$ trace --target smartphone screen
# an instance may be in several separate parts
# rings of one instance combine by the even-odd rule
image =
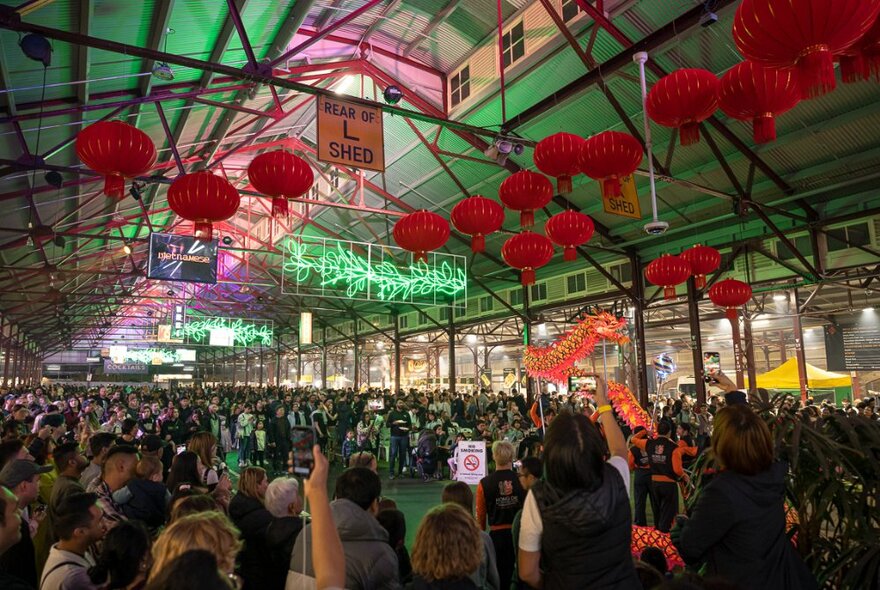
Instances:
[[[582,376],[572,377],[569,378],[569,393],[578,392],[582,394],[587,394],[591,395],[595,393],[597,388],[597,375],[593,374],[587,374]]]
[[[186,445],[178,445],[176,449],[176,454],[178,454],[178,455],[186,451]]]
[[[292,444],[293,474],[305,477],[309,476],[314,466],[314,458],[312,449],[315,443],[315,435],[312,427],[308,426],[296,426],[291,429]]]
[[[712,381],[709,379],[721,370],[720,362],[720,352],[704,352],[704,370],[707,382]]]

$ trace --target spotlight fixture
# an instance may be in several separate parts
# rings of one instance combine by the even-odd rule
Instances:
[[[136,182],[133,182],[129,190],[129,193],[134,200],[140,201],[142,197],[142,189],[145,186]]]
[[[48,40],[44,37],[40,35],[31,33],[24,36],[19,43],[21,49],[26,57],[32,60],[42,62],[45,68],[49,67],[51,63],[52,48]]]
[[[122,250],[125,255],[129,255],[133,252],[131,247],[128,243],[124,243]]]
[[[167,296],[169,297],[173,297],[175,294],[173,290],[169,289],[167,292]]]
[[[872,306],[868,306],[868,307],[863,308],[863,312],[872,312],[876,309]]]
[[[517,138],[499,135],[489,147],[484,151],[484,155],[494,160],[501,165],[505,164],[510,154],[520,155],[524,153],[525,147]]]
[[[45,181],[51,186],[57,189],[62,188],[63,182],[63,176],[58,172],[53,170],[47,172],[44,177]]]
[[[224,236],[222,239],[222,243],[227,246],[231,245],[233,243],[233,239],[229,236]]]
[[[402,90],[398,86],[394,85],[389,85],[391,86],[387,86],[383,92],[383,97],[386,103],[390,105],[394,105],[398,104],[404,95]]]
[[[152,76],[160,80],[166,81],[170,81],[174,79],[174,75],[173,70],[169,64],[165,62],[156,62],[153,67],[151,72]]]

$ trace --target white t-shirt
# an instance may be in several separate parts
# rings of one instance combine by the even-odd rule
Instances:
[[[541,548],[541,540],[543,532],[543,525],[539,508],[532,492],[530,490],[525,501],[522,514],[519,541],[519,549],[530,552],[539,552]],[[630,472],[626,459],[614,455],[606,462],[616,469],[622,478],[628,497],[630,493]]]

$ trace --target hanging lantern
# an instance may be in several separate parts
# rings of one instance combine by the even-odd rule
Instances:
[[[570,210],[566,210],[553,216],[546,222],[545,229],[548,238],[554,243],[564,248],[564,261],[575,261],[577,257],[576,247],[587,243],[591,238],[594,232],[594,223],[588,215]]]
[[[448,221],[436,213],[425,210],[420,210],[415,212],[408,214],[397,221],[393,229],[393,237],[398,246],[413,253],[415,262],[427,262],[427,252],[438,249],[447,243],[450,233],[450,229]]]
[[[256,191],[272,197],[272,217],[287,215],[288,211],[288,198],[298,198],[308,193],[314,182],[314,176],[310,166],[305,160],[289,152],[282,150],[275,150],[261,154],[254,158],[248,167],[248,179]]]
[[[499,190],[499,197],[505,207],[513,210],[520,211],[521,228],[531,228],[534,224],[534,211],[542,208],[549,204],[553,197],[553,189],[552,184],[546,177],[541,174],[525,170],[513,174],[503,181]]]
[[[552,242],[544,236],[530,231],[525,231],[510,238],[503,244],[501,252],[503,259],[508,265],[521,271],[521,284],[526,287],[535,283],[535,270],[549,263],[553,256],[554,250]]]
[[[572,177],[580,173],[580,152],[585,140],[579,136],[570,133],[560,132],[545,138],[536,145],[534,152],[534,163],[541,172],[557,179],[557,189],[560,194],[566,194],[572,192]]]
[[[869,80],[872,75],[875,79],[880,79],[880,16],[873,26],[863,37],[840,57],[840,69],[843,82],[848,84]]]
[[[803,98],[815,98],[835,89],[834,56],[843,54],[870,30],[880,10],[880,0],[790,0],[783,2],[776,0],[743,0],[736,12],[733,28],[733,37],[738,49],[746,58],[771,67],[796,67]]]
[[[769,68],[754,62],[746,61],[738,64],[729,70],[720,81],[719,99],[720,107],[727,115],[735,119],[753,122],[753,133],[754,141],[759,144],[767,143],[776,139],[775,117],[787,112],[797,105],[801,97],[796,71],[792,69],[783,69]]]
[[[157,154],[155,146],[147,134],[133,126],[121,121],[112,120],[97,122],[83,129],[77,136],[75,145],[78,158],[88,167],[104,175],[105,179],[104,192],[107,196],[119,199],[125,197],[125,179],[139,176],[148,172],[156,162]]]
[[[457,231],[471,236],[471,249],[473,253],[483,252],[485,248],[485,236],[501,229],[504,219],[504,209],[498,202],[480,195],[474,195],[457,203],[451,213],[450,218]]]
[[[581,150],[580,157],[581,171],[589,177],[601,181],[603,196],[609,198],[620,196],[621,192],[620,178],[633,174],[641,163],[643,156],[643,148],[637,139],[626,133],[611,131],[607,131],[598,134],[586,140]]]
[[[708,295],[711,301],[716,305],[726,309],[726,317],[732,322],[737,321],[737,308],[747,303],[752,298],[752,288],[746,283],[732,279],[727,279],[716,283],[709,289]]]
[[[211,240],[213,236],[213,223],[227,220],[234,215],[240,204],[239,192],[224,178],[209,171],[201,171],[179,176],[168,189],[167,198],[170,208],[181,217],[195,223],[194,236],[201,240]]]
[[[718,105],[718,79],[713,73],[702,69],[679,69],[662,78],[655,83],[647,97],[647,113],[652,120],[662,126],[679,129],[680,145],[686,146],[698,143],[700,138],[699,124],[713,115]]]
[[[679,258],[685,261],[690,265],[691,273],[695,279],[695,286],[700,289],[704,288],[706,283],[706,275],[717,270],[721,262],[721,256],[717,249],[707,246],[698,244],[680,253]]]
[[[647,280],[653,284],[664,288],[664,299],[669,300],[674,299],[676,295],[676,286],[686,281],[691,273],[691,268],[688,262],[676,256],[665,254],[651,262],[645,269],[644,275]]]

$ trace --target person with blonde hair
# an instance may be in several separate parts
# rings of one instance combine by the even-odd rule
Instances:
[[[166,528],[159,536],[153,547],[153,565],[151,569],[151,577],[160,573],[177,557],[190,550],[201,549],[209,551],[216,557],[218,566],[227,575],[233,575],[237,556],[242,547],[242,543],[239,539],[239,532],[228,518],[220,512],[202,512],[181,517]]]
[[[738,587],[747,588],[801,589],[808,590],[817,588],[816,581],[794,549],[785,533],[785,480],[789,467],[784,461],[776,461],[772,435],[765,421],[746,405],[728,405],[716,412],[711,443],[712,453],[721,470],[706,486],[698,491],[690,519],[680,518],[680,522],[672,531],[672,540],[685,562],[694,566],[706,564],[708,574],[721,576]]]
[[[423,519],[416,534],[411,557],[413,576],[412,588],[419,590],[452,588],[466,590],[479,588],[470,577],[471,573],[479,567],[482,554],[482,543],[477,525],[473,517],[457,504],[446,503],[429,511]]]
[[[217,441],[214,435],[209,432],[204,431],[194,433],[187,444],[187,450],[192,452],[198,457],[197,468],[203,484],[211,491],[218,485],[220,478],[218,473],[214,466],[217,445]]]

